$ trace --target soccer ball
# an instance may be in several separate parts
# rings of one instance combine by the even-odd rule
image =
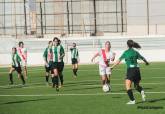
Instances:
[[[109,92],[110,90],[109,86],[106,84],[104,84],[102,88],[104,92]]]

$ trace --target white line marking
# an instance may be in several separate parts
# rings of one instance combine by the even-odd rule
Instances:
[[[53,96],[51,97],[56,96],[95,96],[110,95],[123,95],[127,94],[123,92],[119,93],[115,92],[115,93],[108,92],[110,93],[98,93],[84,94],[79,93],[75,94],[62,94],[58,93],[52,94],[28,94],[26,95],[20,94],[6,95],[8,94],[0,95],[0,97],[14,97],[12,96],[17,97],[43,97],[41,96],[45,97],[49,97]],[[165,94],[165,92],[144,92],[147,94]],[[140,94],[137,92],[133,93],[136,94]]]

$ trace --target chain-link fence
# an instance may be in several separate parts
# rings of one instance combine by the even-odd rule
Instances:
[[[94,35],[97,33],[107,33],[105,32],[111,33],[126,32],[126,0],[0,0],[0,35],[17,35],[40,34],[57,34],[55,33],[64,34],[78,34],[93,33]]]

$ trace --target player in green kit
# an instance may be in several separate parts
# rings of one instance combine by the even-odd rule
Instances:
[[[10,69],[9,74],[10,83],[12,86],[13,82],[13,77],[12,73],[15,71],[17,71],[18,75],[18,78],[22,80],[23,85],[25,85],[25,82],[24,77],[22,73],[21,64],[21,59],[17,52],[17,51],[16,47],[13,47],[12,50],[12,65]]]
[[[76,47],[76,43],[73,43],[72,46],[72,48],[70,48],[71,54],[72,68],[75,79],[77,76],[78,67],[79,55],[78,49]]]
[[[46,85],[49,85],[49,76],[51,72],[52,74],[52,70],[53,58],[53,54],[52,47],[53,43],[54,42],[50,41],[48,42],[48,46],[45,50],[43,56],[45,64],[46,76],[45,74],[46,81]]]
[[[59,62],[61,62],[64,56],[64,50],[60,44],[59,46],[59,40],[56,36],[53,40],[54,46],[52,47],[53,55],[53,66],[52,64],[54,74],[52,78],[53,86],[51,87],[56,87],[56,91],[59,91],[59,80],[58,82],[59,74]]]
[[[61,85],[58,87],[62,87],[63,85],[64,80],[63,77],[63,75],[64,63],[63,59],[65,55],[63,46],[61,45],[61,41],[62,40],[58,39],[58,46],[59,46],[61,51],[60,52],[61,59],[58,63],[58,68],[60,81]]]
[[[142,101],[145,101],[145,96],[143,88],[140,85],[141,77],[139,65],[137,61],[139,59],[144,61],[146,65],[150,65],[149,64],[146,59],[142,56],[135,50],[132,48],[141,48],[141,46],[137,43],[132,40],[128,40],[127,43],[128,48],[121,56],[111,68],[112,69],[117,65],[118,65],[124,58],[127,65],[127,72],[125,82],[125,84],[128,96],[129,96],[130,100],[127,104],[135,104],[135,99],[133,95],[133,93],[131,87],[132,83],[134,83],[134,86],[137,91],[141,93],[142,97]]]

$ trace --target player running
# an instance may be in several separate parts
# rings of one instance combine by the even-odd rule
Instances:
[[[78,49],[76,47],[76,43],[73,43],[72,46],[72,48],[70,48],[71,54],[72,68],[74,76],[72,76],[76,78],[77,76],[78,67],[79,55]]]
[[[22,80],[22,84],[25,85],[25,81],[22,73],[21,64],[21,59],[19,55],[18,56],[17,51],[15,47],[13,47],[12,50],[12,65],[9,72],[10,85],[14,84],[13,83],[13,77],[12,73],[15,71],[17,71],[18,75],[18,78]]]
[[[142,56],[137,51],[132,48],[135,48],[140,49],[141,47],[140,45],[132,40],[128,40],[127,43],[128,48],[121,56],[111,68],[112,69],[117,65],[118,65],[124,58],[127,65],[127,72],[125,82],[125,84],[128,96],[129,96],[130,100],[127,104],[135,104],[135,97],[134,99],[133,93],[131,87],[133,81],[134,85],[134,86],[137,91],[141,93],[142,97],[142,101],[145,101],[145,96],[143,88],[140,85],[140,83],[141,77],[139,65],[137,61],[139,59],[143,60],[144,61],[146,65],[150,65],[149,64],[146,59]]]
[[[24,70],[24,78],[27,79],[27,50],[24,46],[24,44],[21,40],[18,44],[20,46],[17,48],[17,52],[21,59],[23,68]]]
[[[104,49],[100,49],[93,57],[91,60],[93,62],[96,57],[99,56],[99,70],[102,82],[102,85],[106,85],[105,84],[109,85],[109,88],[111,88],[110,83],[110,78],[111,72],[110,65],[110,61],[114,61],[115,57],[115,53],[111,51],[111,45],[109,41],[106,41],[105,43],[105,47]]]
[[[52,74],[52,70],[53,58],[53,53],[52,49],[53,43],[54,42],[50,41],[48,42],[48,46],[45,50],[43,56],[45,64],[46,76],[45,74],[46,81],[46,85],[49,85],[49,76],[51,72]]]

